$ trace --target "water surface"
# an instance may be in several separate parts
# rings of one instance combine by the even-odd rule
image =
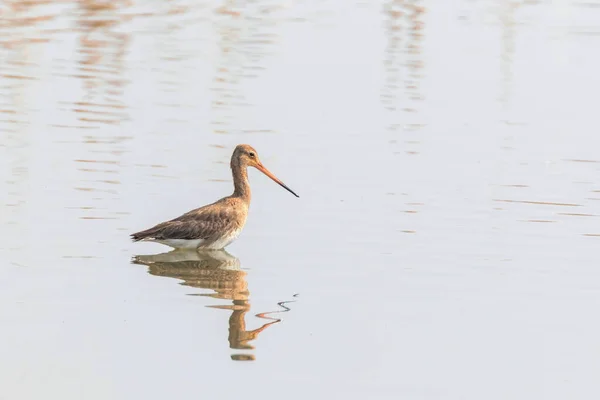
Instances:
[[[0,2],[0,354],[0,399],[252,398],[295,399],[335,397],[380,399],[586,399],[600,396],[600,326],[594,317],[600,305],[599,241],[600,237],[600,161],[596,94],[600,91],[600,3],[571,1],[254,1],[245,3],[196,1],[61,1]],[[301,196],[297,199],[255,171],[250,172],[254,196],[249,219],[241,238],[218,256],[171,254],[161,245],[129,242],[127,235],[231,193],[229,156],[237,143],[248,143],[257,148],[265,165]]]

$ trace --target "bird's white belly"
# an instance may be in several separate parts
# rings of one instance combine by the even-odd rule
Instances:
[[[207,241],[204,239],[194,239],[190,240],[186,239],[150,239],[150,240],[178,249],[197,249],[218,250],[222,249],[232,243],[241,233],[241,229],[237,229],[226,234],[214,242],[203,245]]]
[[[199,246],[205,249],[215,250],[222,249],[230,244],[237,239],[241,232],[241,229],[237,229],[239,230],[232,231],[221,237],[221,238],[207,246]]]
[[[165,239],[159,240],[155,239],[151,241],[153,241],[172,247],[178,249],[196,249],[206,240],[202,239],[195,239],[191,240],[183,239]]]

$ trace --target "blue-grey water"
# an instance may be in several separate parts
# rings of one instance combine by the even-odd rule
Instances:
[[[459,0],[455,1],[258,0],[250,1],[32,1],[2,0],[0,12],[0,399],[258,399],[592,399],[600,396],[600,324],[596,318],[600,304],[600,143],[597,95],[600,91],[600,1]],[[156,244],[130,242],[127,235],[231,193],[229,158],[238,142],[256,147],[265,165],[301,196],[297,199],[256,171],[249,172],[254,195],[249,220],[241,237],[218,257],[167,253],[170,249]]]

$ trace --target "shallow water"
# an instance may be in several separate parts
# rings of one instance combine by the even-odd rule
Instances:
[[[254,398],[301,399],[312,397],[443,399],[586,399],[600,396],[600,325],[595,318],[600,302],[599,242],[600,238],[600,144],[596,95],[600,90],[600,4],[596,1],[254,1],[245,3],[187,1],[5,1],[0,4],[0,327],[0,399]],[[249,219],[241,238],[220,255],[169,254],[160,244],[130,243],[127,235],[231,193],[229,155],[237,143],[256,146],[265,165],[301,196],[297,199],[255,171],[250,172],[254,196]]]

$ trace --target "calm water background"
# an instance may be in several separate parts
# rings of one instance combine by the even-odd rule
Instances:
[[[600,142],[598,104],[600,88],[600,1],[585,1],[353,1],[32,1],[2,0],[0,8],[0,399],[326,398],[487,399],[591,399],[600,396],[600,263]],[[302,197],[297,199],[255,171],[251,171],[253,202],[247,227],[225,261],[156,259],[148,256],[169,251],[160,245],[130,243],[127,235],[231,193],[229,156],[238,142],[256,146],[265,164]]]

